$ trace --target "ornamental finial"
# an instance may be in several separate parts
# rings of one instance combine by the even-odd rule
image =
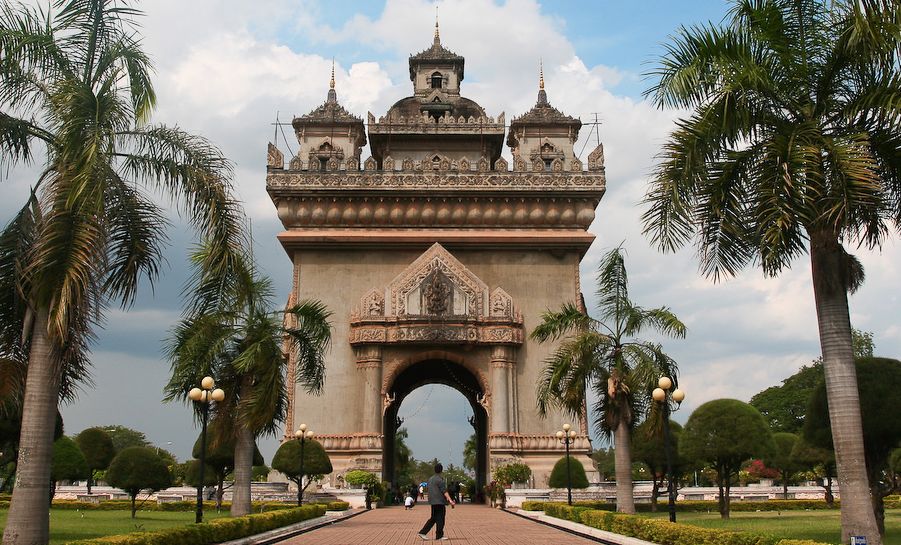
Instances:
[[[335,62],[333,57],[332,62],[331,72],[330,85],[330,89],[335,89]]]
[[[539,89],[542,90],[544,89],[543,62],[542,59],[540,57],[539,62]]]
[[[438,15],[438,5],[436,1],[435,12],[435,24],[434,43],[436,44],[440,44],[439,28]]]

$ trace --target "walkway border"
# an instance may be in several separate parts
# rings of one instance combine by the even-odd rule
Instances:
[[[357,509],[341,512],[333,512],[336,514],[329,514],[251,536],[218,544],[221,545],[270,545],[275,544],[283,540],[293,537],[327,526],[332,525],[357,516],[367,512],[369,510],[361,509]]]
[[[607,545],[658,545],[651,542],[598,529],[582,524],[549,516],[539,511],[530,511],[503,509],[507,513],[575,535]]]

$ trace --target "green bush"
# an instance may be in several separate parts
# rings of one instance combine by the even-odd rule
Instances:
[[[354,486],[373,486],[380,483],[380,479],[373,473],[363,470],[351,470],[344,475],[344,479],[347,484]]]
[[[531,501],[527,500],[522,502],[521,509],[527,511],[544,511],[544,506],[550,502],[543,501]]]
[[[88,503],[75,500],[66,500],[61,499],[52,501],[52,509],[92,511],[97,510],[130,510],[130,500],[108,500],[97,503]],[[191,512],[196,509],[196,501],[179,501],[158,503],[151,501],[143,504],[141,511]],[[296,507],[294,503],[274,502],[262,502],[254,501],[251,506],[254,512],[263,512],[292,509]],[[216,509],[216,501],[203,501],[204,509]],[[230,502],[223,502],[222,508],[226,510],[230,509]],[[3,501],[0,499],[0,508],[4,507]],[[345,502],[331,502],[335,503],[347,503]],[[8,507],[8,500],[5,506]]]
[[[152,532],[143,532],[70,542],[69,545],[208,545],[250,536],[324,515],[326,509],[320,505],[308,505],[269,513],[257,514],[234,518],[222,518],[206,523],[173,528]]]
[[[837,509],[841,504],[837,499],[833,507],[828,506],[823,500],[768,500],[766,501],[733,501],[731,505],[731,511],[739,512],[816,510]],[[719,504],[714,500],[682,500],[676,502],[676,510],[680,512],[716,512]],[[572,505],[592,508],[598,510],[615,511],[615,504],[603,501],[575,501]],[[545,505],[554,502],[532,501],[525,501],[522,506],[522,510],[533,511],[539,511],[544,510]],[[650,504],[636,504],[636,511],[641,512],[650,512],[652,507]],[[886,502],[886,506],[888,509],[890,503]]]
[[[565,504],[546,502],[543,509],[547,515],[566,520],[572,520],[602,530],[666,545],[825,545],[821,543],[805,540],[796,540],[782,539],[742,532],[734,532],[706,528],[631,515],[627,515],[580,506],[569,506]]]
[[[528,465],[517,462],[502,465],[496,468],[494,474],[494,480],[507,486],[513,483],[527,483],[532,473]]]
[[[587,488],[589,485],[584,468],[581,463],[573,457],[569,457],[570,475],[570,487],[578,489]],[[567,487],[567,457],[563,456],[555,465],[551,473],[549,480],[549,486],[553,488],[563,488]]]

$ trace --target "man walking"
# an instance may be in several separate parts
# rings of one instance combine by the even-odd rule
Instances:
[[[447,540],[448,538],[444,536],[444,530],[446,510],[446,505],[450,504],[453,509],[455,503],[448,493],[446,484],[444,478],[442,477],[443,467],[441,463],[437,463],[434,468],[435,474],[428,480],[427,486],[428,498],[431,510],[431,517],[425,524],[418,534],[421,539],[428,540],[428,533],[434,524],[436,527],[436,540]]]

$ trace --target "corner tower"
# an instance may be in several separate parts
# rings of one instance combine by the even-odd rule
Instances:
[[[291,393],[288,432],[303,421],[316,431],[336,467],[328,485],[339,486],[347,469],[367,469],[394,481],[393,453],[399,408],[405,397],[423,384],[442,383],[460,391],[471,408],[478,449],[477,483],[484,486],[492,466],[517,459],[532,466],[534,486],[545,487],[550,470],[564,452],[553,432],[569,418],[555,412],[542,419],[536,413],[536,389],[545,361],[556,347],[533,343],[527,338],[545,310],[580,298],[579,263],[595,237],[587,231],[605,189],[603,160],[596,149],[586,171],[572,151],[581,123],[551,107],[542,87],[535,107],[513,121],[508,139],[514,159],[513,170],[501,154],[505,135],[504,113],[491,117],[478,103],[461,95],[465,59],[442,46],[437,26],[431,47],[409,58],[413,95],[398,100],[383,116],[366,115],[371,155],[360,163],[365,137],[361,120],[340,107],[331,88],[325,105],[293,121],[301,151],[285,165],[280,151],[270,144],[266,186],[285,229],[278,237],[293,264],[292,300],[319,299],[333,312],[333,346],[328,356],[324,395],[311,397],[300,387]],[[578,433],[574,452],[590,471],[588,425],[584,417],[574,425]]]

